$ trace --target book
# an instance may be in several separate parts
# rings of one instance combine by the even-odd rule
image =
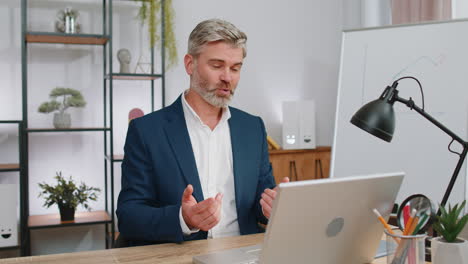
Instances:
[[[267,140],[269,147],[269,149],[277,150],[281,149],[278,143],[273,140],[274,139],[269,136],[267,136]]]

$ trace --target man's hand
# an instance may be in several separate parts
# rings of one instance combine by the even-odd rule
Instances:
[[[184,191],[182,198],[182,215],[185,222],[190,229],[199,229],[203,231],[208,231],[219,223],[221,216],[221,208],[223,194],[219,193],[213,198],[209,198],[199,203],[195,199],[192,194],[193,194],[193,185],[188,185]]]
[[[273,189],[265,189],[265,190],[261,197],[260,203],[262,207],[262,211],[265,217],[268,219],[270,218],[272,208],[274,199],[275,199],[278,187],[278,186]],[[284,177],[281,181],[281,183],[285,183],[289,182],[289,178],[288,177]]]

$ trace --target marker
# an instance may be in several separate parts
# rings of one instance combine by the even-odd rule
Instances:
[[[428,215],[427,213],[423,215],[415,229],[413,233],[412,234],[412,235],[416,235],[420,230],[425,223],[428,217],[429,217],[429,213]]]
[[[410,216],[410,206],[408,205],[406,205],[403,209],[404,225],[406,226],[407,223]]]

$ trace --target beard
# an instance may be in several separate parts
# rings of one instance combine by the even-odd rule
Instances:
[[[195,70],[192,76],[192,82],[191,87],[196,92],[208,103],[215,107],[224,108],[228,106],[231,101],[233,95],[236,87],[231,87],[230,83],[223,82],[219,82],[213,85],[210,85],[207,80],[202,78]],[[230,93],[224,96],[217,95],[216,92],[219,89],[229,89]]]

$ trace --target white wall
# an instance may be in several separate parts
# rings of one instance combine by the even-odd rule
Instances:
[[[344,30],[349,29],[353,29],[362,27],[361,15],[362,11],[361,4],[361,0],[343,0],[343,28]]]
[[[283,1],[277,0],[237,1],[200,0],[196,1],[173,1],[176,14],[176,35],[180,64],[168,73],[166,81],[167,103],[172,103],[188,86],[188,78],[183,68],[182,58],[186,51],[186,41],[191,30],[201,20],[215,17],[229,20],[248,34],[248,54],[233,105],[263,118],[269,134],[279,142],[281,138],[281,102],[287,100],[311,99],[316,101],[317,131],[317,145],[331,145],[334,117],[340,53],[343,3],[339,0],[320,1],[312,0]],[[39,104],[46,100],[50,90],[56,86],[66,86],[81,90],[89,104],[83,109],[71,109],[73,123],[79,126],[102,126],[102,48],[89,46],[31,45],[29,49],[29,101],[28,108],[30,127],[51,127],[52,115],[39,114],[36,110]],[[77,133],[73,134],[51,133],[30,135],[30,214],[57,213],[56,206],[48,209],[42,207],[43,200],[37,197],[38,192],[37,183],[44,181],[51,182],[56,170],[62,170],[65,176],[72,175],[90,185],[103,188],[103,133]],[[19,0],[6,0],[0,2],[0,30],[6,38],[0,38],[0,119],[21,119],[21,88],[20,19]],[[102,226],[33,231],[33,254],[43,254],[103,248]],[[128,111],[134,107],[141,107],[147,114],[150,110],[150,103],[140,98],[149,98],[148,82],[114,82],[115,153],[122,152],[126,131]],[[128,48],[132,54],[132,69],[146,44],[146,38],[134,17],[137,10],[134,3],[114,1],[114,55],[119,48]],[[52,32],[56,12],[71,3],[54,0],[27,1],[35,7],[30,14],[30,29]],[[90,0],[78,0],[82,4],[72,5],[81,11],[80,21],[86,33],[101,33],[100,1]],[[8,128],[8,132],[0,131],[10,136],[4,143],[0,143],[0,162],[8,162],[15,153],[13,140],[17,140],[12,129]],[[115,164],[115,168],[116,198],[120,185],[120,164]],[[92,204],[93,209],[101,210],[105,207],[102,193],[99,201]],[[14,175],[0,176],[0,183],[17,181]],[[155,106],[159,109],[159,100],[157,96]],[[119,70],[116,60],[114,70]],[[160,90],[157,82],[156,96]]]
[[[468,0],[453,0],[452,5],[452,10],[453,18],[458,19],[464,18],[468,18]]]
[[[383,26],[391,24],[391,4],[392,0],[343,0],[343,29],[354,29],[368,27],[374,27]]]
[[[332,144],[332,135],[339,60],[342,20],[342,3],[336,0],[330,1],[297,1],[289,2],[277,0],[241,1],[200,0],[202,1],[174,1],[174,7],[177,11],[176,20],[176,37],[178,41],[178,50],[181,57],[185,54],[188,35],[196,24],[202,20],[215,17],[231,21],[248,35],[248,54],[244,64],[238,89],[233,105],[263,118],[269,134],[277,141],[281,141],[281,101],[311,99],[316,101],[317,117],[317,145],[328,145]],[[188,88],[188,79],[181,63],[168,74],[167,88],[168,94],[167,101],[171,102],[177,98],[184,89]]]

